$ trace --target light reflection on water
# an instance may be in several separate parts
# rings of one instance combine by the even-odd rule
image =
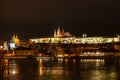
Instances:
[[[7,64],[4,73],[4,77],[3,75],[4,80],[118,80],[120,79],[119,74],[120,76],[120,68],[119,70],[120,65],[120,61],[118,60],[113,60],[95,59],[64,59],[59,59],[56,61],[44,60],[40,59],[39,61],[23,60],[12,60],[8,61],[8,66]]]
[[[12,61],[5,63],[7,64],[5,70],[3,74],[6,79],[12,80],[16,78],[17,76],[18,73],[19,75],[19,67],[17,63],[16,64],[15,60],[12,60]]]

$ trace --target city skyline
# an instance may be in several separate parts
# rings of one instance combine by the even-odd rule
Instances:
[[[14,34],[18,34],[19,37],[23,39],[27,39],[35,37],[44,37],[53,36],[53,31],[59,26],[74,35],[78,36],[82,36],[83,32],[84,33],[88,34],[88,36],[114,36],[118,34],[119,34],[119,29],[120,25],[119,21],[120,15],[119,7],[120,8],[119,4],[119,0],[112,1],[102,0],[98,1],[94,0],[93,1],[85,0],[87,1],[73,0],[56,0],[58,1],[53,0],[51,1],[37,0],[31,1],[33,0],[22,0],[18,1],[12,0],[13,1],[6,0],[2,0],[1,3],[0,23],[0,40],[10,40],[13,35]]]
[[[9,41],[13,36],[14,35],[18,35],[20,39],[25,40],[29,40],[31,38],[36,38],[49,37],[54,37],[54,30],[56,29],[51,30],[51,27],[50,30],[38,32],[36,28],[36,33],[31,33],[27,32],[29,33],[26,32],[28,31],[22,32],[22,30],[17,32],[15,29],[15,32],[10,32],[12,31],[9,32],[8,30],[7,36],[5,36],[4,35],[6,35],[6,33],[2,35],[4,36],[2,37],[4,38],[0,38],[0,40],[5,40]],[[72,36],[81,37],[83,37],[83,34],[87,34],[87,37],[101,37],[99,36],[106,37],[115,37],[119,35],[118,31],[116,34],[116,32],[110,33],[100,33],[102,32],[98,33],[96,31],[91,33],[90,32],[86,32],[86,33],[82,31],[78,32],[80,31],[77,31],[75,32],[71,30],[71,32],[68,31],[70,29],[66,30],[62,27],[62,28],[60,26],[60,29],[62,29],[66,31],[67,31],[66,33]],[[44,33],[47,32],[49,33]],[[77,32],[79,33],[76,33]]]

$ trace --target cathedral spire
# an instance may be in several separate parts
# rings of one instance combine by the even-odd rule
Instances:
[[[68,32],[65,32],[64,29],[60,29],[60,26],[57,26],[59,27],[55,30],[54,31],[54,37],[59,37],[60,38],[61,37],[70,36],[72,35]]]
[[[18,39],[18,35],[16,33],[15,38]]]
[[[61,33],[60,26],[58,26],[57,32],[57,36],[61,35]]]

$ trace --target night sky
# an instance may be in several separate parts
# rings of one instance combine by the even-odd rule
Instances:
[[[81,36],[83,32],[88,34],[88,36],[105,36],[103,35],[110,36],[114,36],[120,33],[120,0],[1,0],[0,3],[0,40],[9,40],[13,34],[19,34],[17,35],[21,38],[19,39],[26,39],[40,37],[44,37],[53,36],[53,31],[59,26],[72,34],[77,36]]]

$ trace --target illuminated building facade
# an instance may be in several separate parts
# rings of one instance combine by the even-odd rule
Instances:
[[[42,38],[30,39],[30,41],[37,43],[57,43],[70,44],[70,43],[75,44],[87,44],[85,43],[89,44],[100,43],[107,43],[116,42],[120,42],[119,38],[115,37],[111,38],[113,37],[109,38],[99,37],[93,37],[79,38],[73,37],[69,37],[67,38]]]
[[[54,31],[54,37],[45,38],[41,38],[31,39],[29,40],[36,43],[57,43],[68,44],[72,43],[73,44],[87,44],[85,43],[89,44],[106,43],[116,42],[120,42],[120,37],[119,36],[115,37],[108,37],[110,38],[106,37],[87,37],[87,34],[84,33],[82,36],[83,37],[76,37],[72,36],[69,32],[64,32],[64,29],[62,30],[61,31],[59,26],[58,29]]]

